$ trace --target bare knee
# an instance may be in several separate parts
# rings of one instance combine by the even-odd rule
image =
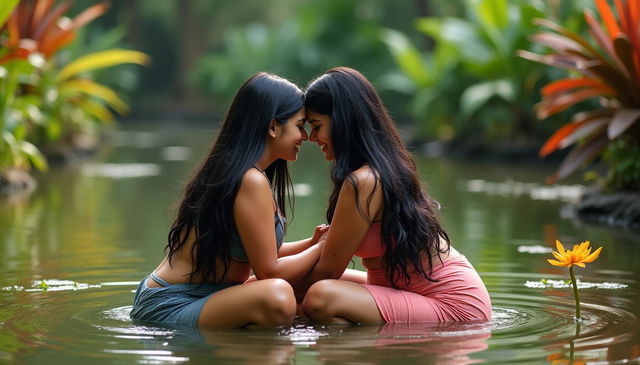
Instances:
[[[258,321],[260,325],[271,326],[279,326],[290,325],[293,321],[296,311],[296,301],[293,289],[289,283],[282,279],[266,279],[262,281],[263,289],[261,299],[261,312]]]
[[[334,303],[335,295],[332,283],[335,280],[322,280],[313,284],[308,290],[302,302],[303,311],[310,319],[320,321],[330,321],[334,316],[332,303]]]

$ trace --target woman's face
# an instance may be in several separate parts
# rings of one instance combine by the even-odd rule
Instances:
[[[304,128],[305,118],[305,109],[304,107],[299,110],[283,124],[276,123],[277,129],[274,144],[277,156],[288,161],[296,161],[301,147],[302,143],[308,139],[307,133]]]
[[[307,120],[311,127],[309,139],[312,142],[316,142],[324,153],[326,160],[331,161],[335,159],[331,141],[331,134],[330,115],[320,114],[311,110],[307,110]]]

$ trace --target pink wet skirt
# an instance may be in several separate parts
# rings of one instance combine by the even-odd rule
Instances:
[[[389,323],[400,322],[440,322],[457,321],[490,320],[492,310],[490,298],[485,286],[478,274],[473,267],[464,256],[457,256],[433,267],[432,278],[440,281],[436,282],[429,281],[417,273],[411,274],[411,282],[407,286],[402,279],[397,285],[399,289],[394,289],[386,278],[383,269],[367,270],[367,284],[363,284],[373,297],[384,320]]]

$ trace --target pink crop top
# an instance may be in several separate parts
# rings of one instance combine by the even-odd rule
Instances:
[[[380,257],[384,255],[384,249],[382,244],[381,229],[381,222],[373,222],[370,226],[359,246],[355,252],[355,256],[363,258],[369,258]]]

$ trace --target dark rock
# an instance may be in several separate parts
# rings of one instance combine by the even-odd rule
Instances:
[[[585,193],[578,202],[567,207],[566,213],[579,219],[585,221],[623,227],[636,231],[640,231],[640,193],[636,192],[624,192],[606,193],[599,190],[592,190]]]
[[[497,143],[489,143],[485,141],[477,139],[461,139],[444,142],[442,148],[443,154],[454,159],[484,161],[489,161],[501,163],[524,163],[540,165],[559,165],[569,152],[569,149],[557,151],[550,155],[542,159],[539,155],[539,150],[545,141],[531,141],[527,142],[505,141]],[[427,150],[423,147],[422,152],[428,154]]]
[[[27,172],[23,170],[15,168],[11,168],[11,169],[0,171],[0,194],[6,195],[22,191],[30,191],[34,189],[36,185],[35,179]]]

